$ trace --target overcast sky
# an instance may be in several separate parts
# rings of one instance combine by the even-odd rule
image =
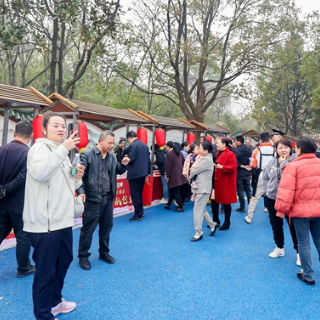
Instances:
[[[305,13],[309,13],[314,10],[319,10],[320,12],[320,1],[318,0],[295,0],[298,7],[301,7],[302,9]],[[125,8],[126,8],[132,4],[132,0],[120,0],[121,5]],[[151,1],[157,1],[155,0],[148,0]]]
[[[319,10],[320,12],[320,1],[318,0],[296,0],[296,3],[298,7],[301,7],[303,12],[305,13],[309,13],[315,10]]]

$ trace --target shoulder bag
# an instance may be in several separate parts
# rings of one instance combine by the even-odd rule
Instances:
[[[68,180],[63,169],[61,167],[61,169],[66,180],[68,186],[71,192],[74,197],[74,217],[79,219],[84,211],[84,205],[81,197],[79,196],[75,196],[74,192],[73,192]]]

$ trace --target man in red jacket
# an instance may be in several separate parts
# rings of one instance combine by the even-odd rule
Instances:
[[[31,244],[26,232],[23,231],[23,223],[22,216],[24,201],[25,182],[27,169],[26,167],[28,150],[28,144],[32,137],[32,126],[29,122],[21,121],[15,126],[14,139],[12,142],[0,147],[0,243],[8,236],[13,228],[17,242],[16,251],[16,256],[18,267],[17,277],[19,278],[35,273],[35,267],[30,264],[29,256]]]

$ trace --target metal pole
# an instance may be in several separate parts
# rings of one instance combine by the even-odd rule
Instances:
[[[151,166],[150,175],[153,176],[153,165],[154,157],[155,141],[155,127],[153,124],[152,128],[153,126],[152,142],[151,158]]]
[[[6,144],[7,142],[8,135],[9,123],[9,119],[10,109],[9,107],[5,107],[4,112],[4,121],[3,130],[2,141],[2,145]]]

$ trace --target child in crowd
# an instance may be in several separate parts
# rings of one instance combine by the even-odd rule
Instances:
[[[194,141],[191,146],[191,150],[190,148],[191,153],[186,157],[183,168],[183,174],[187,179],[188,177],[190,172],[190,168],[198,163],[202,157],[200,154],[200,143],[196,141]],[[198,187],[197,183],[196,182],[196,176],[189,181],[189,183],[192,188],[197,189]]]

